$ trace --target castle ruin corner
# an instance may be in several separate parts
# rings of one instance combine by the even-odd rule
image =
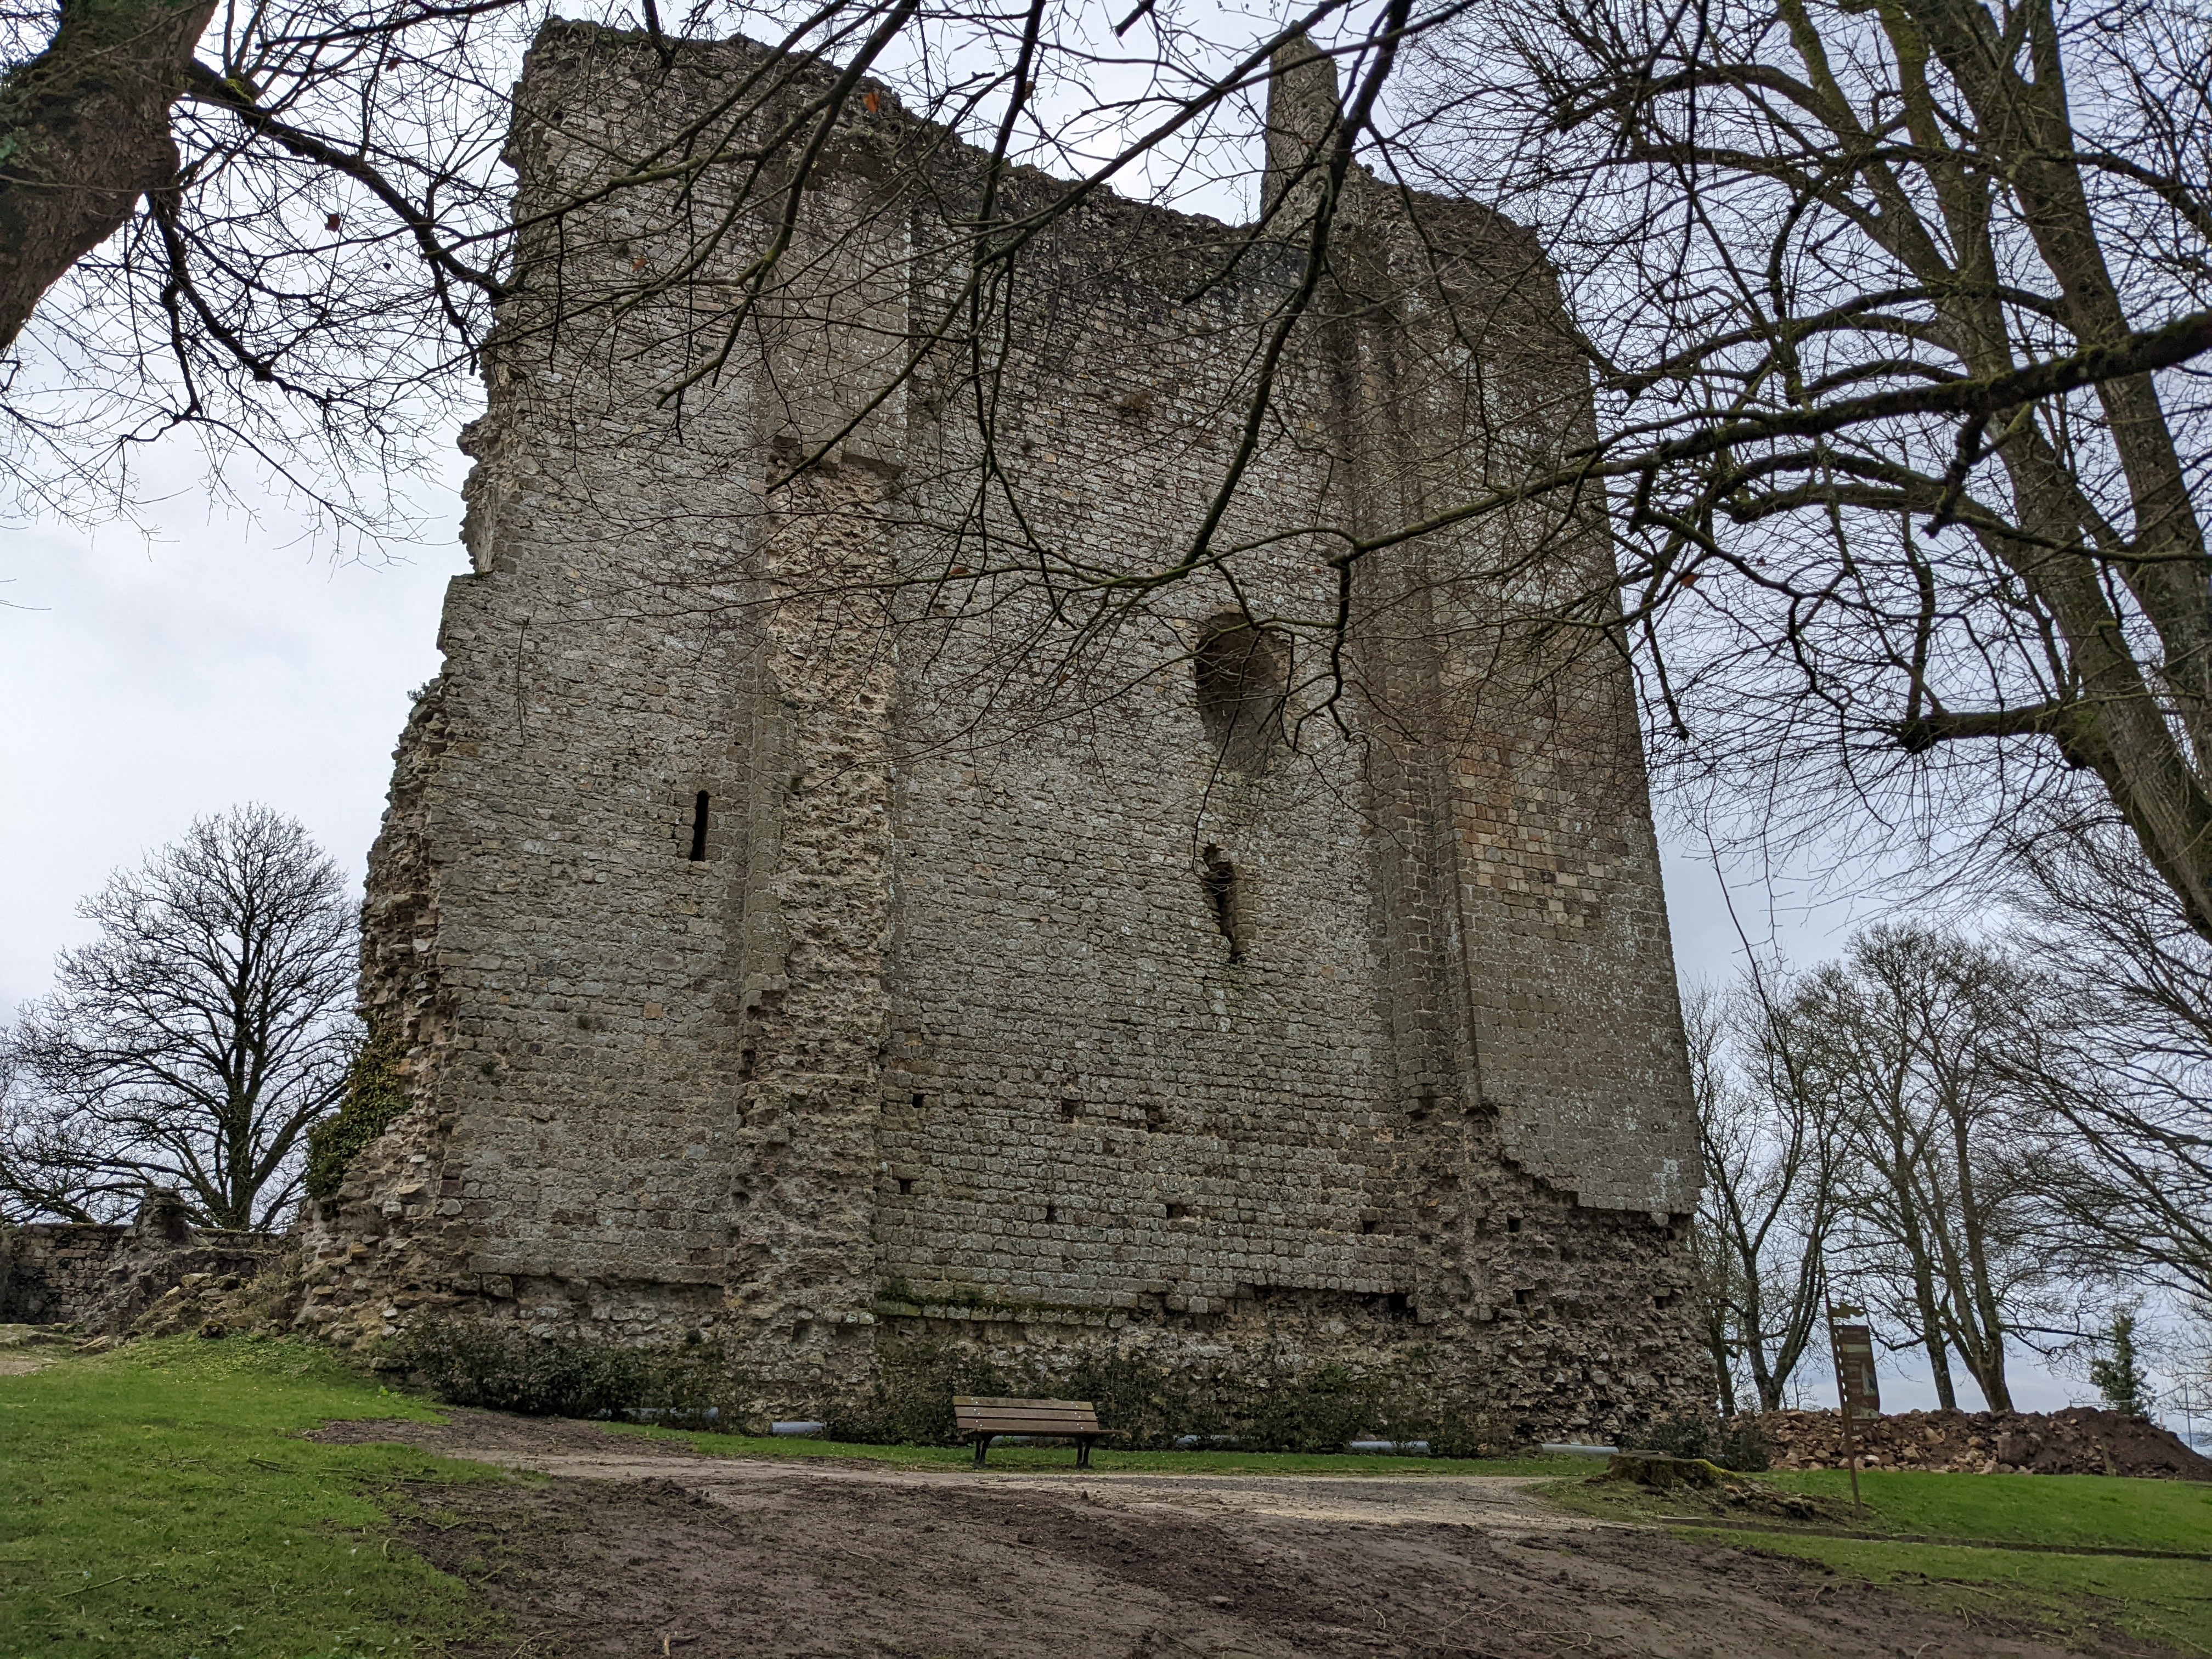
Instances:
[[[1268,347],[1300,283],[1334,86],[1327,59],[1290,54],[1265,137],[1264,234],[1006,168],[872,92],[841,118],[767,279],[782,202],[739,133],[693,142],[755,85],[754,133],[807,103],[824,72],[741,41],[658,49],[644,36],[554,22],[529,56],[512,141],[521,265],[485,357],[489,408],[468,434],[467,572],[445,603],[443,665],[403,734],[366,908],[363,1006],[408,1103],[311,1218],[309,1326],[373,1342],[435,1318],[580,1341],[672,1347],[711,1336],[777,1416],[834,1415],[921,1347],[1041,1379],[1118,1360],[1232,1392],[1328,1368],[1378,1377],[1534,1438],[1595,1437],[1706,1393],[1684,1296],[1696,1128],[1631,684],[1617,653],[1512,635],[1498,621],[1552,592],[1610,591],[1603,526],[1484,518],[1340,557],[1359,537],[1427,520],[1590,428],[1589,394],[1534,239],[1477,204],[1409,199],[1355,168],[1337,201],[1336,252],[1308,315]],[[986,191],[1028,239],[979,289],[972,228]],[[1172,569],[1209,517],[1236,561],[1121,591],[1114,574]],[[1246,419],[1272,363],[1267,418]]]

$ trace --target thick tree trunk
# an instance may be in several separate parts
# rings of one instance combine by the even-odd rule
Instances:
[[[126,223],[142,196],[174,182],[179,158],[169,129],[169,111],[182,89],[193,48],[212,15],[215,0],[63,0],[59,25],[46,51],[0,79],[0,349],[14,343],[43,295],[81,258]]]

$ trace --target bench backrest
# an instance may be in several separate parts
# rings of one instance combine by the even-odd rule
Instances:
[[[1045,1437],[1096,1434],[1101,1431],[1092,1402],[998,1397],[954,1396],[952,1401],[958,1432],[963,1437],[983,1433]]]

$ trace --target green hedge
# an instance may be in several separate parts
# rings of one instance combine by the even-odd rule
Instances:
[[[954,1394],[1090,1399],[1104,1421],[1126,1432],[1115,1443],[1135,1449],[1164,1449],[1194,1434],[1254,1451],[1339,1452],[1352,1439],[1426,1440],[1436,1456],[1501,1455],[1513,1449],[1513,1435],[1463,1401],[1434,1400],[1410,1371],[1358,1372],[1337,1366],[1233,1372],[1209,1367],[1167,1368],[1140,1356],[1090,1355],[1060,1369],[1040,1362],[996,1365],[954,1344],[917,1340],[884,1343],[876,1382],[861,1399],[827,1412],[829,1439],[855,1443],[943,1445],[959,1444],[950,1401]],[[657,1409],[684,1414],[717,1411],[720,1428],[741,1432],[750,1402],[767,1391],[718,1340],[694,1333],[681,1347],[652,1349],[530,1334],[510,1323],[433,1318],[419,1322],[386,1346],[384,1358],[449,1403],[535,1415],[592,1417]]]
[[[735,1428],[734,1410],[750,1390],[720,1344],[694,1333],[684,1346],[672,1349],[644,1349],[568,1339],[535,1337],[511,1325],[454,1320],[420,1321],[390,1343],[383,1355],[448,1403],[532,1415],[586,1418],[653,1408],[702,1415],[710,1407],[719,1412],[723,1427]]]
[[[1705,1460],[1736,1473],[1757,1473],[1767,1470],[1771,1463],[1771,1444],[1754,1415],[1740,1414],[1724,1419],[1710,1413],[1686,1412],[1660,1417],[1641,1428],[1620,1437],[1624,1449],[1647,1451]]]

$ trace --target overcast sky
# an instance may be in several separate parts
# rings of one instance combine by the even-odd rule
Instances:
[[[435,632],[444,586],[466,562],[453,533],[375,561],[334,562],[278,501],[259,503],[252,514],[206,509],[185,471],[149,536],[135,529],[37,529],[8,537],[0,586],[0,695],[10,714],[0,733],[0,1014],[47,988],[54,952],[91,935],[72,906],[114,870],[179,835],[196,816],[253,800],[299,817],[358,884],[380,812],[409,691],[438,672]],[[1703,854],[1677,839],[1667,847],[1668,896],[1678,963],[1686,980],[1724,979],[1741,960],[1735,930]],[[1765,878],[1737,871],[1729,882],[1746,927],[1802,963],[1834,953],[1850,928],[1877,913],[1866,900],[1778,905]],[[2088,1396],[2081,1382],[2037,1370],[2015,1383],[2024,1408],[2051,1408]],[[1898,1360],[1887,1368],[1884,1401],[1894,1410],[1935,1403],[1923,1370]],[[459,460],[449,478],[418,497],[431,521],[458,532]]]

